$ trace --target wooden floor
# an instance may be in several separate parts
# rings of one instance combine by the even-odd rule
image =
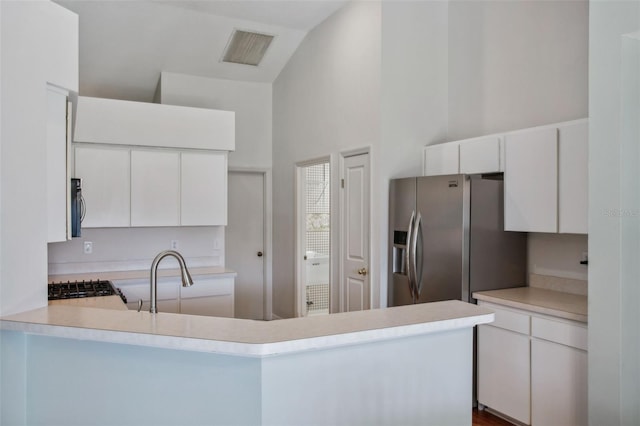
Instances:
[[[513,425],[509,422],[486,411],[478,411],[474,407],[472,417],[472,426],[511,426]]]

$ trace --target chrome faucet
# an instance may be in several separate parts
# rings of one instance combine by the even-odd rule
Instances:
[[[157,313],[157,273],[158,265],[162,259],[168,256],[172,256],[176,258],[180,266],[181,271],[182,287],[188,287],[193,285],[193,280],[187,268],[183,257],[177,251],[171,250],[167,250],[159,253],[153,261],[151,267],[150,290],[150,301],[151,305],[150,309],[150,313]]]

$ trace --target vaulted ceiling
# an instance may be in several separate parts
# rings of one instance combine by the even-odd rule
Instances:
[[[215,78],[263,82],[273,82],[309,31],[345,4],[345,0],[171,0],[54,0],[61,5],[77,13],[80,21],[80,95],[143,101],[152,101],[161,70]],[[258,67],[222,62],[221,57],[234,29],[264,33],[276,36]]]

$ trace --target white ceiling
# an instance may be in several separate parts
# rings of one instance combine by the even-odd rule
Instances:
[[[165,71],[225,79],[265,82],[273,82],[309,31],[345,4],[346,0],[155,0],[54,0],[61,5],[77,13],[80,21],[80,95],[143,101],[152,101],[161,71]],[[276,36],[258,67],[220,62],[220,59],[234,28],[267,33]]]

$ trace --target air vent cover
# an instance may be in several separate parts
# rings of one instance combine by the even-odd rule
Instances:
[[[239,30],[235,30],[232,34],[226,50],[223,56],[223,62],[235,63],[256,66],[260,63],[263,57],[274,37],[275,36],[264,34]]]

